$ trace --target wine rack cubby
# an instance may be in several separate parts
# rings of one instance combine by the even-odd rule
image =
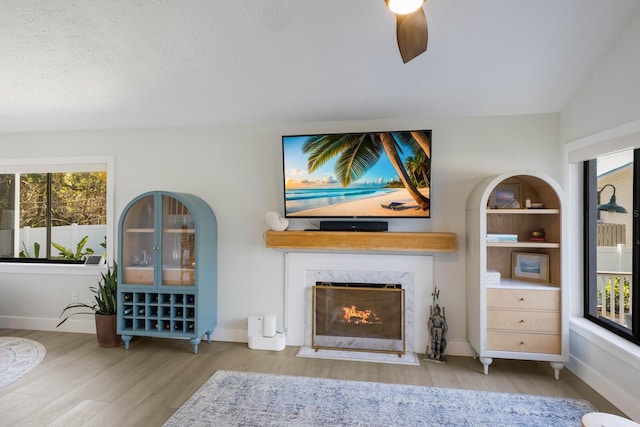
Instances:
[[[146,292],[123,292],[119,303],[122,308],[122,314],[123,324],[122,333],[141,331],[148,332],[156,332],[164,334],[173,333],[181,334],[192,333],[196,328],[196,295],[192,293],[168,293]]]

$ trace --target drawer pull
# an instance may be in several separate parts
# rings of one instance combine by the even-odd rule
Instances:
[[[522,319],[518,322],[522,324],[526,322],[524,321],[526,320]]]
[[[518,344],[520,345],[524,345],[527,344],[523,341],[522,341]]]
[[[524,299],[526,298],[522,297],[518,300],[522,302],[526,300]]]

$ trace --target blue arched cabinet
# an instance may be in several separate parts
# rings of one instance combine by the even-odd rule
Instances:
[[[118,315],[117,332],[121,335],[127,350],[133,336],[143,336],[173,338],[189,338],[196,354],[202,336],[206,334],[208,343],[217,321],[217,225],[215,216],[209,205],[201,199],[191,194],[159,191],[153,191],[138,196],[125,207],[119,222],[118,265]]]

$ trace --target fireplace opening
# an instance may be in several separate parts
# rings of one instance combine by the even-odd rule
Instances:
[[[317,350],[321,348],[328,349],[355,350],[404,354],[406,349],[405,342],[405,299],[404,291],[400,285],[396,284],[347,283],[335,282],[317,282],[313,289],[312,347]]]

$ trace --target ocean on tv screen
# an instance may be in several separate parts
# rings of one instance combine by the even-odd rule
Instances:
[[[287,213],[292,214],[306,210],[326,207],[341,203],[348,202],[381,195],[394,191],[394,189],[380,187],[368,186],[359,188],[306,188],[288,189],[285,193],[286,209]]]
[[[404,188],[398,188],[378,186],[364,186],[362,187],[336,188],[304,188],[286,189],[285,194],[285,217],[318,218],[328,217],[342,218],[346,217],[355,218],[375,218],[398,217],[430,218],[430,209],[423,210],[419,208],[413,199]],[[429,189],[420,189],[427,198],[429,195]]]

